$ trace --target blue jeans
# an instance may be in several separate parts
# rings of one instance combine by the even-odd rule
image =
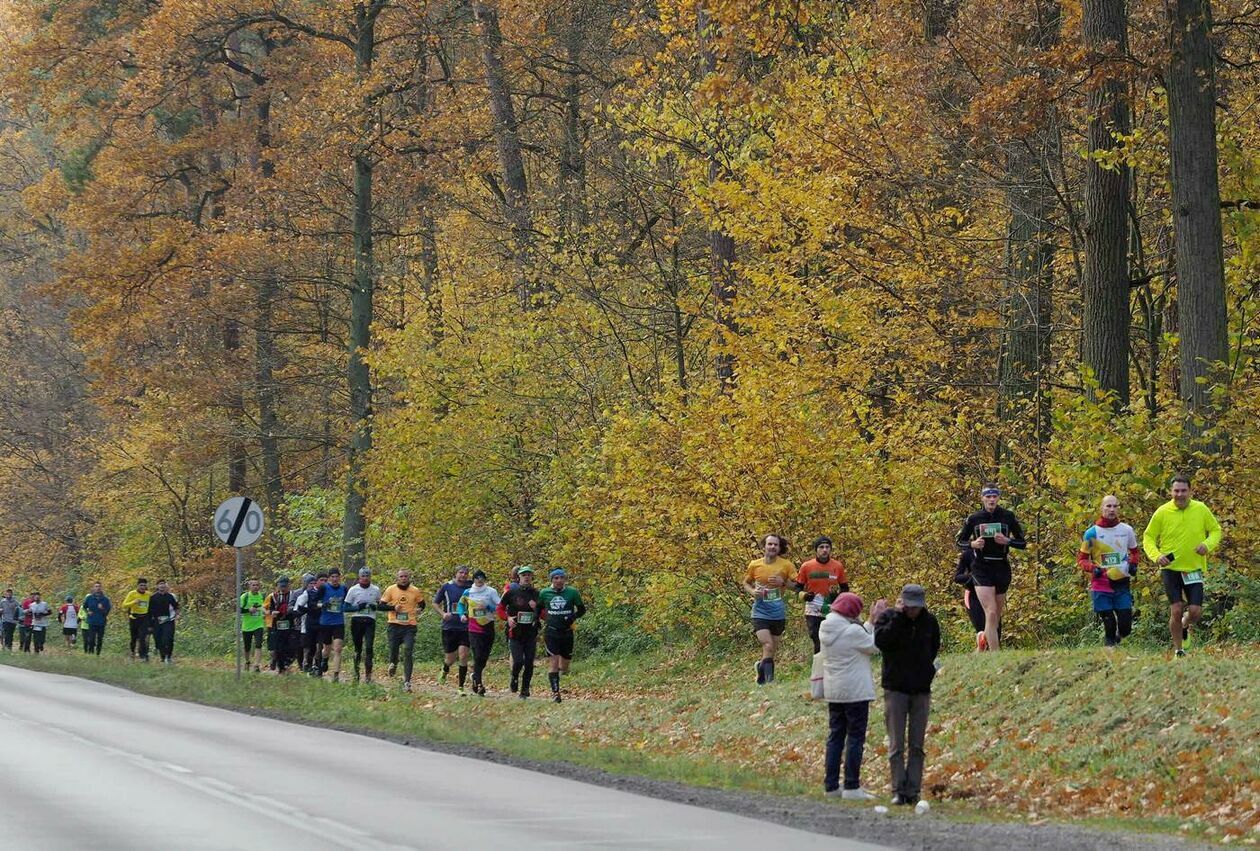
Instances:
[[[860,789],[860,772],[869,716],[869,701],[846,703],[829,703],[829,732],[826,748],[824,780],[824,791],[831,791],[839,787],[840,759],[844,751],[844,789]]]

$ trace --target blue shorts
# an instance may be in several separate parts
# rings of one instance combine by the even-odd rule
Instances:
[[[1133,600],[1131,590],[1126,589],[1112,592],[1091,591],[1094,612],[1103,612],[1115,610],[1127,610],[1133,608]]]

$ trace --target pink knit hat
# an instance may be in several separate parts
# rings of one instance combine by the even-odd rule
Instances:
[[[837,596],[831,605],[831,611],[851,619],[859,617],[863,607],[863,601],[859,595],[849,592],[844,592]]]

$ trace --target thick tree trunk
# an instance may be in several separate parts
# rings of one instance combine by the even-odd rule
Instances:
[[[371,149],[372,122],[368,103],[364,103],[362,134],[353,162],[353,276],[350,300],[349,354],[347,366],[347,380],[350,397],[350,439],[343,525],[343,571],[353,572],[366,565],[366,527],[363,461],[372,444],[372,389],[370,372],[365,356],[370,348],[376,278],[373,233],[373,165]],[[360,79],[369,77],[375,49],[375,22],[384,0],[374,0],[372,7],[356,7],[356,70]]]
[[[1209,38],[1210,0],[1166,0],[1170,36],[1170,60],[1167,77],[1173,218],[1176,256],[1178,316],[1180,331],[1180,392],[1190,411],[1186,428],[1193,434],[1200,430],[1193,420],[1210,412],[1213,365],[1226,360],[1228,354],[1216,124],[1216,93],[1213,48]]]
[[[1028,431],[1039,439],[1049,438],[1049,402],[1042,374],[1049,360],[1054,247],[1051,217],[1055,201],[1051,179],[1050,161],[1059,154],[1054,128],[1043,124],[1009,144],[1007,152],[1007,200],[1010,216],[1007,235],[1007,272],[1010,290],[1006,301],[1006,343],[1000,366],[1000,412],[1005,419],[1028,426]],[[1041,0],[1033,12],[1035,17],[1025,34],[1028,46],[1045,50],[1058,39],[1060,16],[1057,2]]]
[[[503,41],[497,11],[492,0],[473,0],[472,9],[477,22],[485,77],[493,121],[493,132],[503,174],[502,201],[505,215],[512,237],[513,260],[518,301],[523,310],[531,309],[538,291],[530,268],[533,226],[528,187],[517,120],[508,79],[502,56]]]
[[[580,230],[588,222],[584,198],[586,173],[585,154],[581,128],[581,50],[585,33],[583,23],[581,4],[577,4],[566,35],[565,45],[566,55],[564,99],[565,107],[563,156],[561,167],[561,180],[564,196],[564,217],[566,224],[571,231]]]
[[[1129,291],[1129,220],[1128,216],[1129,170],[1125,164],[1105,169],[1092,157],[1086,165],[1084,251],[1085,257],[1082,287],[1083,317],[1082,357],[1085,365],[1092,370],[1102,391],[1111,392],[1116,409],[1126,408],[1130,400],[1129,360],[1131,319]],[[1117,146],[1115,135],[1130,133],[1127,85],[1118,72],[1127,52],[1127,13],[1125,0],[1084,0],[1082,28],[1084,44],[1100,71],[1101,79],[1096,81],[1088,96],[1089,121],[1088,142],[1091,153],[1110,151]]]

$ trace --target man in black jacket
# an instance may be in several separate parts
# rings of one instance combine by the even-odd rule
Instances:
[[[998,650],[1000,639],[999,629],[1005,607],[1006,595],[1011,581],[1010,548],[1024,549],[1026,544],[1022,527],[1013,512],[999,505],[1000,491],[995,484],[985,483],[981,492],[983,508],[966,519],[957,537],[957,546],[963,550],[972,549],[973,559],[971,574],[976,594],[985,612],[985,644],[987,650]]]
[[[882,653],[882,671],[892,788],[894,793],[892,804],[916,805],[920,797],[925,756],[924,745],[930,706],[930,687],[936,671],[935,664],[941,641],[939,623],[926,608],[925,592],[921,585],[905,585],[894,609],[881,611],[874,625],[874,642]]]

